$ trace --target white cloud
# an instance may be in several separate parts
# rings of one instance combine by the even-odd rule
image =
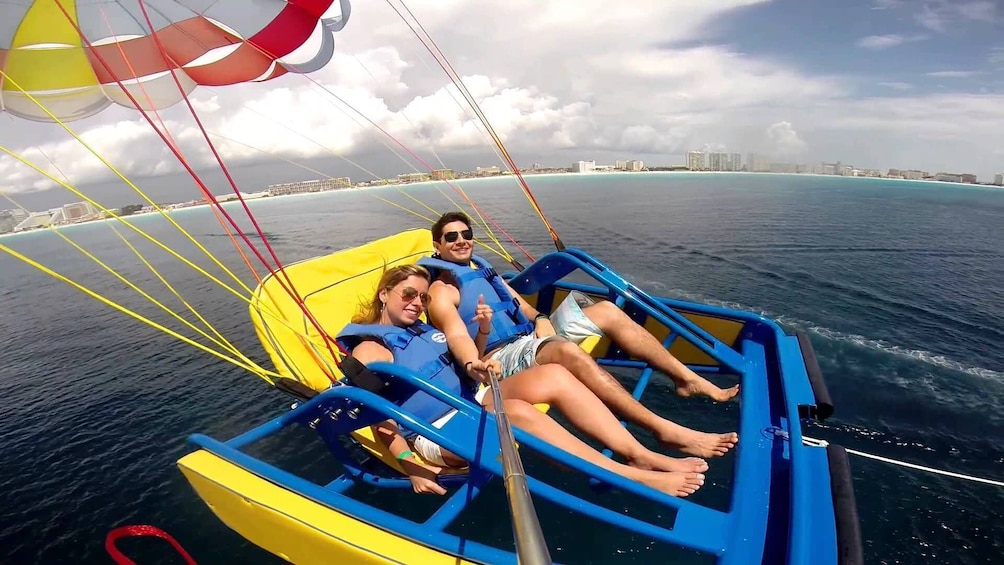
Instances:
[[[856,44],[860,47],[869,49],[880,50],[896,46],[906,42],[906,38],[897,34],[891,34],[889,35],[874,35],[861,38]]]
[[[913,89],[913,85],[908,83],[902,82],[898,82],[895,81],[891,82],[881,82],[877,85],[898,90],[909,90]]]
[[[997,10],[995,3],[988,0],[962,1],[958,0],[927,0],[922,5],[920,10],[913,15],[917,23],[925,28],[938,33],[944,33],[960,22],[968,20],[973,21],[992,22],[996,20]]]
[[[980,71],[946,70],[948,71],[938,71],[925,73],[926,76],[929,76],[941,78],[966,78],[980,74]]]
[[[769,126],[766,131],[766,135],[771,147],[771,153],[780,157],[790,157],[799,155],[803,153],[808,145],[800,138],[790,122],[782,121]]]

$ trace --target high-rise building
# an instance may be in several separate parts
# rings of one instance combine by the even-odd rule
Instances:
[[[999,186],[1004,186],[1004,173],[997,173],[996,175],[995,173],[993,184]]]
[[[730,171],[742,171],[741,153],[732,153],[730,161]]]
[[[692,171],[701,171],[705,170],[705,156],[703,152],[699,151],[691,151],[687,153],[687,168]]]
[[[596,166],[594,161],[577,161],[572,164],[572,172],[579,173],[590,172],[594,170]]]
[[[727,153],[718,152],[708,153],[708,164],[707,169],[711,171],[726,171],[730,170],[729,157]]]

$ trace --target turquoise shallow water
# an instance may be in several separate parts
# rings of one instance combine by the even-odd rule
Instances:
[[[838,410],[834,418],[810,433],[852,448],[998,480],[1004,459],[1004,422],[999,409],[1004,399],[1004,191],[872,180],[790,176],[666,174],[528,177],[538,200],[567,244],[583,248],[653,293],[760,312],[810,334]],[[147,327],[6,255],[0,257],[0,330],[6,338],[0,357],[0,490],[6,498],[0,517],[0,545],[8,563],[108,562],[102,547],[106,531],[123,524],[150,523],[168,530],[201,562],[277,562],[223,526],[195,495],[173,463],[190,449],[184,438],[195,431],[226,439],[287,409],[288,401],[251,375]],[[1002,489],[851,459],[869,563],[991,563],[1003,549]],[[250,204],[280,259],[291,262],[420,225],[417,219],[366,194],[353,192],[256,201]],[[193,305],[243,351],[267,365],[242,302],[134,234],[128,235]],[[619,537],[603,527],[568,523],[559,511],[543,507],[555,558],[567,562],[649,562],[678,554],[642,540]],[[166,317],[51,233],[30,233],[1,241],[161,321]],[[534,255],[550,251],[549,237],[512,180],[465,184],[471,196]],[[105,225],[88,224],[64,232],[177,311],[183,308]],[[656,380],[645,402],[692,428],[723,430],[735,425],[738,407],[677,400],[664,380]],[[253,280],[208,209],[180,211],[175,217],[250,285]],[[508,519],[500,490],[488,492],[461,526],[500,543],[509,542]],[[136,223],[230,284],[223,272],[158,217],[142,217]],[[731,458],[715,462],[701,501],[715,506],[726,499]],[[167,547],[145,541],[121,544],[144,562],[170,562]],[[323,468],[322,454],[298,453],[295,437],[268,455],[288,455]],[[412,187],[415,195],[441,212],[451,206],[442,193],[430,187]],[[375,193],[416,208],[391,188]],[[368,493],[375,502],[396,507],[401,501]],[[239,206],[227,207],[238,218]]]

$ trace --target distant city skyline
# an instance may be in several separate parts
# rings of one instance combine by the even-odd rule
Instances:
[[[694,150],[687,153],[685,164],[647,167],[641,159],[617,159],[613,165],[581,160],[572,162],[570,167],[549,167],[535,161],[529,169],[519,169],[524,175],[565,173],[569,174],[600,173],[609,171],[632,172],[671,171],[766,173],[776,174],[813,174],[993,185],[1004,186],[1004,173],[996,174],[992,182],[977,183],[976,174],[939,172],[933,174],[916,169],[859,169],[841,162],[810,164],[773,162],[767,155],[748,153],[745,165],[739,153],[714,152]],[[456,171],[451,168],[435,169],[429,172],[399,173],[392,177],[357,182],[353,183],[350,177],[335,177],[292,181],[270,184],[265,189],[241,193],[240,198],[248,199],[359,188],[379,187],[433,181],[448,181],[511,175],[511,171],[495,166],[478,166],[472,171]],[[0,209],[0,234],[58,226],[110,218],[111,214],[100,210],[88,201],[68,203],[42,211],[33,211],[26,209]],[[203,196],[192,200],[158,203],[158,207],[168,211],[208,204]],[[117,215],[155,212],[156,208],[151,205],[131,204],[123,209],[104,206]],[[237,195],[232,193],[214,195],[218,201],[223,202],[239,199]]]

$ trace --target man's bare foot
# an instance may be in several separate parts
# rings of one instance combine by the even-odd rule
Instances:
[[[739,384],[724,390],[718,387],[709,381],[695,374],[682,385],[677,385],[676,390],[678,395],[685,398],[693,396],[706,396],[718,402],[725,402],[730,400],[738,394],[739,390]]]
[[[738,435],[734,432],[717,434],[701,432],[684,428],[685,429],[676,433],[670,438],[657,437],[661,443],[674,448],[688,455],[703,458],[709,458],[723,456],[738,443]]]
[[[639,476],[638,481],[645,485],[670,495],[680,497],[684,497],[694,493],[704,484],[705,478],[703,474],[692,472],[659,472],[651,471]]]
[[[706,461],[702,459],[694,457],[682,458],[674,458],[647,450],[635,458],[626,458],[626,463],[631,466],[639,469],[665,472],[700,473],[706,471],[709,467]]]

